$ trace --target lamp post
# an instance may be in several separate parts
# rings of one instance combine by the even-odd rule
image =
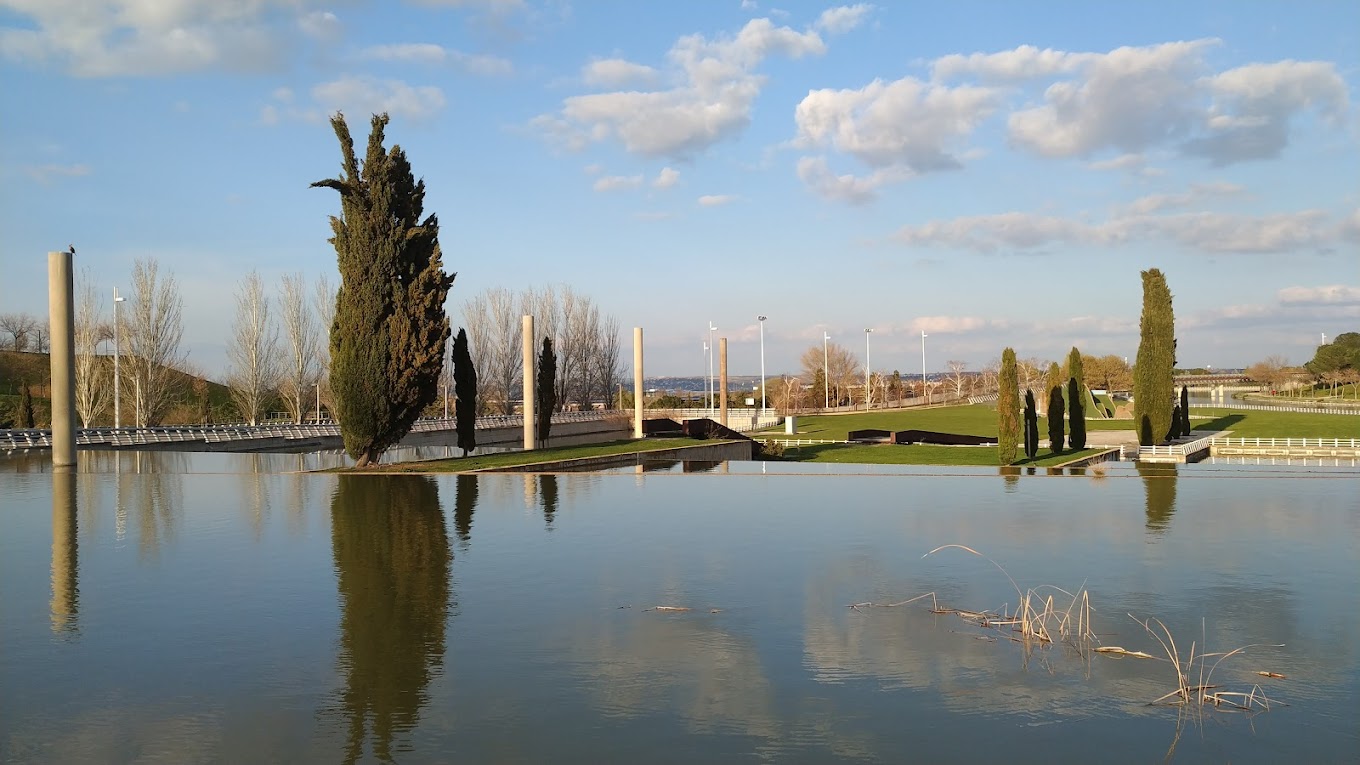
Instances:
[[[922,370],[923,392],[923,396],[927,397],[927,403],[929,403],[928,396],[928,388],[926,376],[926,357],[925,340],[927,335],[922,329],[921,334],[922,358]]]
[[[713,376],[713,359],[715,347],[713,343],[713,338],[712,333],[717,329],[710,320],[708,328],[708,361],[709,365],[708,374],[709,404],[708,408],[713,410],[716,391]]]
[[[120,352],[119,329],[121,324],[119,306],[127,299],[118,295],[116,286],[113,290],[114,312],[115,316],[114,331],[114,428],[121,428],[120,366]]]
[[[321,421],[321,405],[319,385],[319,381],[314,384],[316,399],[316,421],[319,425]],[[447,410],[445,416],[447,419]],[[447,408],[447,400],[446,402],[446,410]]]
[[[871,396],[871,372],[869,346],[869,339],[873,329],[871,328],[865,328],[866,350],[866,371],[865,409],[866,411],[870,408]]]
[[[766,413],[766,392],[765,369],[765,358],[763,332],[763,325],[767,318],[765,315],[758,315],[758,319],[760,330],[760,359],[761,379],[760,388],[761,402],[760,411],[762,418]]]
[[[829,409],[829,359],[827,347],[827,343],[829,340],[829,334],[824,331],[824,408]]]
[[[706,377],[705,380],[705,400],[703,401],[706,409],[711,407],[709,405],[711,401],[709,388],[710,378]],[[704,356],[706,364],[709,360],[710,354],[709,355],[710,347],[708,342],[704,340],[703,345]]]

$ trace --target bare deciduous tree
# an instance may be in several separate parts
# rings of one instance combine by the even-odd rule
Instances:
[[[967,379],[967,362],[960,360],[948,360],[947,365],[950,379],[953,383],[956,397],[962,397],[966,379]]]
[[[805,377],[809,380],[815,379],[818,372],[826,368],[832,406],[843,400],[850,404],[854,403],[852,393],[854,385],[863,379],[863,371],[853,353],[839,344],[831,343],[824,347],[820,345],[810,346],[802,355],[800,360]]]
[[[258,273],[253,271],[243,279],[236,293],[237,310],[227,348],[229,367],[227,383],[240,414],[250,425],[257,425],[268,397],[278,383],[278,330],[269,317],[269,301]]]
[[[102,299],[96,290],[88,267],[80,269],[75,282],[74,338],[75,364],[75,404],[84,428],[93,427],[112,401],[112,387],[110,383],[111,365],[98,355],[98,344],[108,338],[109,327],[105,322]]]
[[[183,329],[182,316],[182,301],[173,272],[162,276],[156,259],[138,259],[134,264],[132,279],[133,285],[127,308],[123,312],[122,342],[125,348],[122,364],[124,383],[132,396],[137,426],[159,425],[180,394],[180,383],[184,380],[180,371],[188,356],[181,350]]]
[[[473,297],[464,304],[464,316],[478,381],[478,399],[488,406],[497,405],[503,414],[513,413],[513,402],[517,400],[522,365],[521,346],[521,302],[513,292],[503,288],[493,288]]]
[[[316,312],[319,335],[317,343],[317,381],[319,385],[319,396],[333,414],[335,410],[330,387],[330,369],[331,365],[330,340],[334,318],[337,290],[326,274],[322,274],[314,285],[314,305]]]
[[[304,278],[301,273],[287,274],[282,277],[279,296],[279,313],[286,344],[286,363],[280,377],[280,393],[291,416],[298,424],[302,423],[311,408],[313,385],[317,382],[318,346],[319,332],[305,294]]]
[[[12,350],[21,352],[27,350],[32,339],[32,335],[37,328],[38,322],[36,318],[26,313],[15,312],[13,313],[0,314],[0,330],[8,334],[10,338],[8,343]]]

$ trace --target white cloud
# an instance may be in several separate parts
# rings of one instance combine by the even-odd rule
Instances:
[[[1212,182],[1200,184],[1192,184],[1188,191],[1175,194],[1152,194],[1138,198],[1124,208],[1130,215],[1145,215],[1171,209],[1181,209],[1205,203],[1214,199],[1239,195],[1245,192],[1245,187],[1227,182]]]
[[[697,198],[697,202],[700,206],[707,207],[713,207],[725,205],[737,200],[737,197],[733,195],[704,195]]]
[[[33,28],[0,27],[0,56],[30,65],[57,64],[76,76],[98,77],[172,74],[216,68],[243,71],[260,71],[276,67],[289,51],[283,30],[321,29],[316,23],[307,24],[296,0],[256,0],[247,3],[210,0],[178,0],[174,2],[151,2],[144,0],[11,0],[4,4],[31,23]],[[299,23],[285,26],[274,23],[281,16]]]
[[[617,190],[632,189],[640,187],[643,183],[644,179],[642,175],[635,175],[633,176],[605,176],[597,179],[593,185],[593,189],[598,192],[604,192]]]
[[[917,174],[962,167],[953,145],[971,134],[998,106],[999,92],[985,87],[969,86],[949,87],[906,77],[892,82],[874,81],[860,89],[812,90],[795,109],[797,132],[794,145],[803,148],[829,148],[849,154],[876,172],[866,178],[832,174],[823,158],[801,158],[798,169],[800,177],[815,191],[829,197],[860,201],[869,198],[878,186]]]
[[[823,11],[815,23],[813,27],[833,35],[846,33],[859,26],[867,15],[873,10],[873,6],[869,4],[854,4],[856,5],[834,7]]]
[[[86,176],[91,173],[91,168],[84,164],[44,164],[24,166],[22,171],[39,184],[48,185],[60,179]]]
[[[1144,154],[1125,153],[1110,159],[1090,162],[1087,166],[1091,169],[1101,171],[1122,171],[1133,175],[1145,177],[1158,177],[1165,174],[1164,169],[1148,166]]]
[[[652,187],[660,189],[666,189],[675,185],[679,181],[680,172],[670,167],[664,167],[652,182]]]
[[[752,19],[735,35],[713,39],[697,34],[679,38],[666,56],[682,82],[674,88],[649,91],[621,91],[574,96],[565,99],[560,112],[538,116],[531,124],[575,150],[591,142],[618,140],[628,152],[651,156],[690,156],[743,130],[750,121],[753,106],[765,79],[753,71],[767,58],[775,54],[793,58],[823,53],[826,47],[816,31],[799,32],[787,27],[777,27],[768,19]]]
[[[324,42],[333,42],[339,39],[343,31],[342,25],[336,15],[327,11],[314,11],[301,16],[297,22],[303,34],[313,39]]]
[[[1308,305],[1317,304],[1340,305],[1351,305],[1360,304],[1360,286],[1342,285],[1329,285],[1320,287],[1309,287],[1295,286],[1282,289],[1278,292],[1278,298],[1281,304],[1290,305]]]
[[[1028,45],[1023,45],[1011,50],[988,54],[978,52],[967,55],[951,54],[935,60],[932,64],[932,77],[937,80],[957,79],[971,75],[988,82],[1010,83],[1072,72],[1091,60],[1097,54],[1073,53],[1048,49],[1041,49]]]
[[[1289,254],[1304,251],[1325,251],[1335,246],[1336,228],[1327,226],[1327,213],[1315,210],[1257,216],[1209,212],[1191,212],[1166,215],[1123,214],[1095,224],[1074,219],[1017,212],[963,217],[903,227],[893,236],[898,242],[911,246],[942,246],[984,253],[1038,251],[1053,245],[1114,245],[1137,241],[1164,240],[1174,242],[1191,251],[1216,254],[1253,253]]]
[[[652,67],[627,61],[623,59],[613,58],[611,59],[596,59],[583,67],[581,76],[584,83],[589,86],[607,88],[619,88],[629,85],[640,85],[647,86],[655,84],[658,79],[658,72]]]
[[[513,65],[509,60],[491,55],[471,54],[430,43],[400,43],[372,46],[364,49],[358,54],[361,60],[370,60],[433,64],[451,64],[473,74],[488,76],[508,75],[513,73]]]
[[[442,90],[434,86],[412,86],[399,80],[347,75],[336,80],[314,86],[311,91],[312,98],[325,114],[340,111],[356,114],[385,113],[417,120],[427,119],[443,109],[446,103]]]

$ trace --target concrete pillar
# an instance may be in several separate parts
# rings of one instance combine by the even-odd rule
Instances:
[[[50,348],[52,458],[54,467],[68,467],[76,465],[75,359],[74,354],[74,324],[72,252],[48,252]]]
[[[535,449],[535,378],[534,369],[535,365],[534,352],[534,319],[532,315],[525,315],[522,320],[523,374],[523,404],[522,409],[524,417],[523,432],[523,447],[526,451]]]
[[[644,377],[643,356],[643,329],[639,327],[634,327],[634,402],[633,437],[637,439],[643,438],[643,381]]]
[[[721,392],[720,393],[720,424],[727,428],[728,425],[728,358],[727,351],[728,345],[726,336],[719,339],[719,367]]]
[[[65,466],[53,468],[51,577],[52,597],[50,603],[51,630],[56,634],[77,631],[78,597],[78,547],[76,489],[76,476],[74,467]]]

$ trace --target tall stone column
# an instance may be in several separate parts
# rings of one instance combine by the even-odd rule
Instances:
[[[69,467],[76,465],[76,429],[73,283],[72,262],[73,252],[48,252],[50,348],[52,460],[55,467]]]
[[[633,437],[637,439],[643,438],[643,381],[644,377],[643,362],[643,329],[639,327],[634,327],[634,360],[633,364],[634,370],[634,400]]]
[[[534,345],[534,319],[532,315],[524,315],[522,321],[523,387],[523,447],[526,451],[535,449],[535,402]]]
[[[721,337],[719,341],[720,379],[721,392],[720,397],[720,422],[724,427],[728,427],[728,343],[726,337]]]

